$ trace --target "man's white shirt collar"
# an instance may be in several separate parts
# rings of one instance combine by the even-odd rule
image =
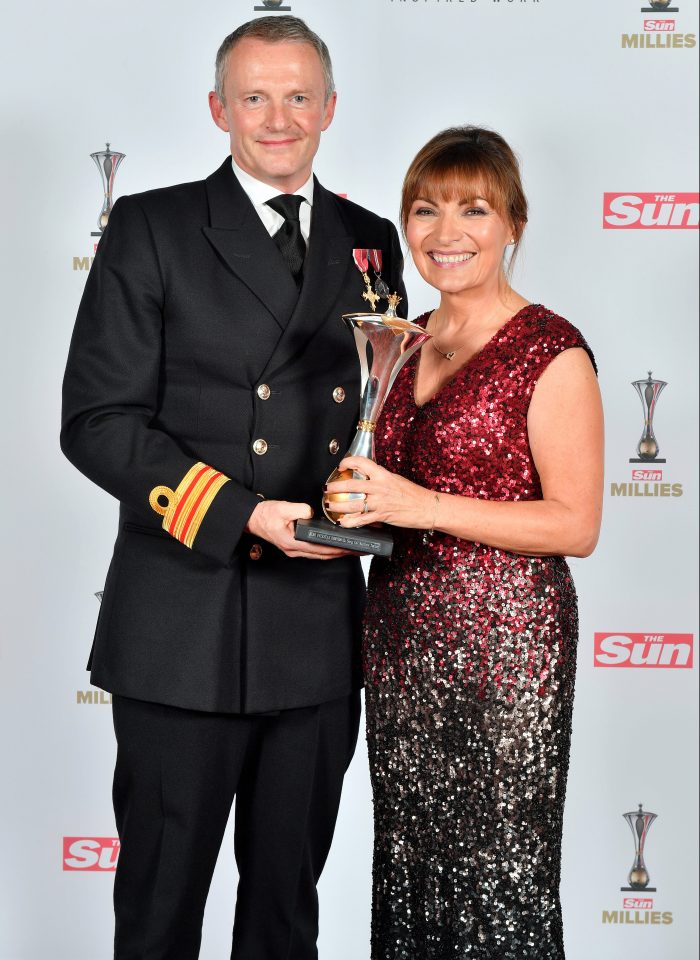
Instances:
[[[251,201],[262,222],[271,236],[277,232],[284,222],[283,217],[267,205],[267,201],[280,195],[280,190],[255,178],[240,168],[232,157],[232,168],[239,182]],[[308,179],[294,194],[303,197],[307,202],[300,205],[300,225],[302,234],[307,243],[309,238],[314,187],[312,173]]]

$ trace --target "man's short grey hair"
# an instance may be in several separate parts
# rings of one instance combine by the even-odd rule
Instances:
[[[225,103],[224,86],[230,53],[237,43],[246,38],[256,39],[271,43],[287,42],[310,43],[318,53],[324,74],[326,103],[330,99],[335,89],[330,54],[324,41],[299,18],[287,15],[272,15],[255,19],[244,23],[225,38],[217,52],[215,68],[215,93],[221,102]]]

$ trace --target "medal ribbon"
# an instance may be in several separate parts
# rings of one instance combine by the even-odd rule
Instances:
[[[376,274],[381,274],[382,264],[382,251],[378,249],[368,249],[367,252],[370,262]]]
[[[382,267],[382,251],[378,249],[360,248],[356,248],[352,251],[354,261],[359,271],[363,274],[367,272],[371,263],[376,274],[380,274]]]
[[[368,250],[364,248],[357,248],[352,251],[354,263],[360,272],[364,274],[367,272],[369,265]]]

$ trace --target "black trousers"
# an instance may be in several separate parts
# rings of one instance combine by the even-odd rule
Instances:
[[[359,692],[351,696],[312,707],[284,711],[275,716],[251,716],[203,713],[113,696],[113,717],[118,746],[113,798],[121,849],[115,879],[115,960],[191,960],[198,956],[205,903],[231,806],[235,795],[235,854],[239,875],[231,960],[313,960],[317,959],[318,907],[316,887],[329,850],[337,815],[343,778],[356,746],[360,711]]]

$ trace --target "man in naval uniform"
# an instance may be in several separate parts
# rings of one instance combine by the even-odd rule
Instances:
[[[198,955],[206,897],[231,806],[235,796],[235,853],[239,874],[232,956],[236,960],[310,960],[317,957],[317,885],[332,839],[343,778],[355,748],[359,718],[359,633],[365,585],[358,559],[339,550],[294,541],[294,520],[309,516],[354,430],[359,398],[359,359],[340,314],[365,308],[363,279],[352,260],[354,248],[382,250],[384,282],[403,295],[398,235],[391,223],[324,189],[312,175],[312,161],[336,103],[328,50],[298,18],[272,15],[245,24],[225,39],[219,51],[210,108],[215,123],[230,136],[231,155],[208,179],[122,198],[114,206],[86,285],[75,328],[65,377],[62,448],[79,469],[120,501],[119,528],[90,660],[92,683],[111,692],[118,747],[113,801],[122,846],[115,880],[116,958],[193,958]]]

